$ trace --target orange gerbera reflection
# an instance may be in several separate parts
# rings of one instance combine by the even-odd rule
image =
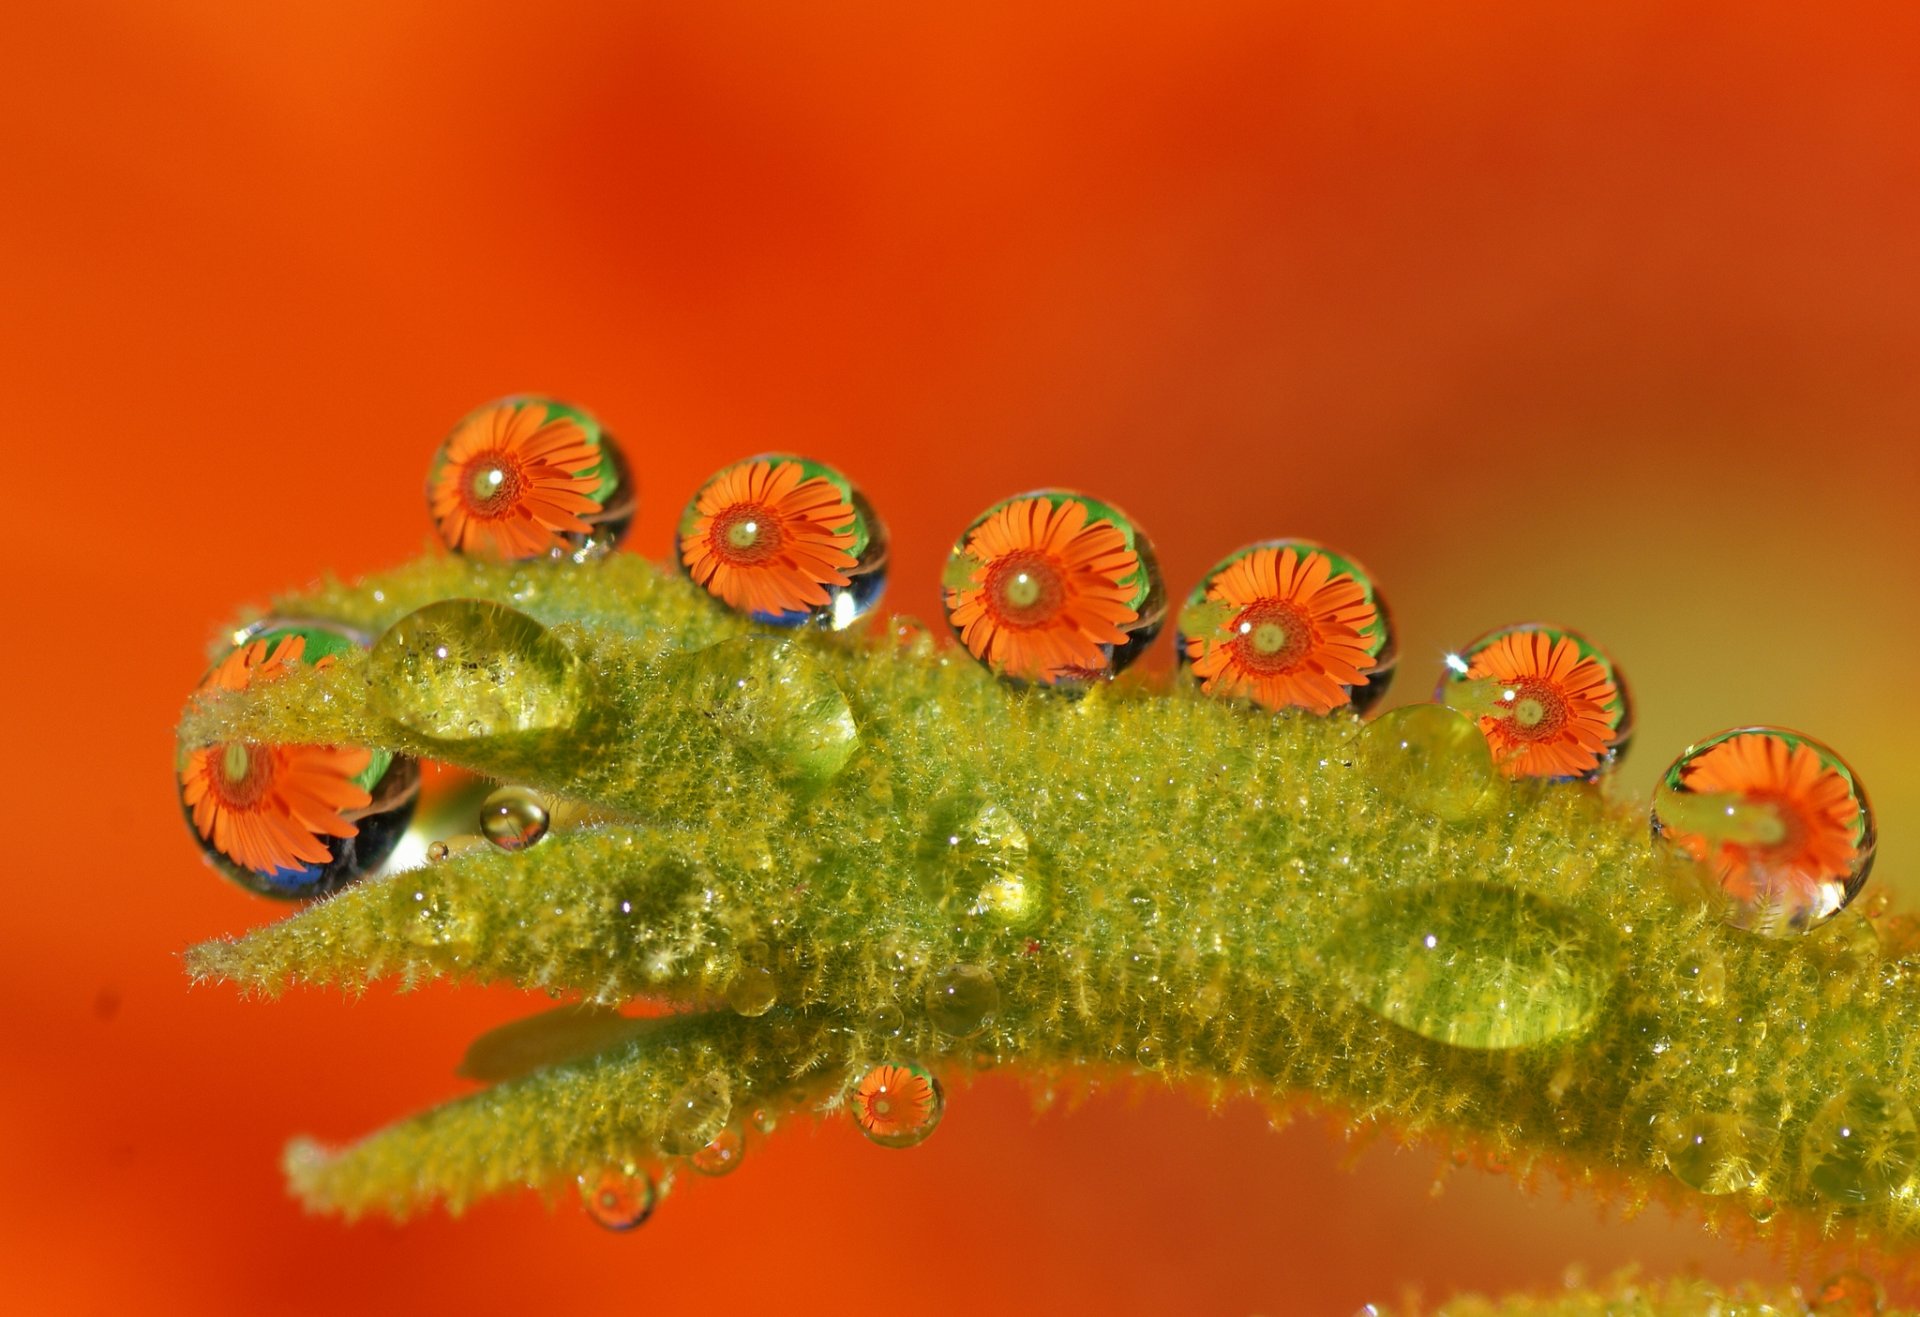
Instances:
[[[1726,842],[1713,847],[1718,879],[1725,890],[1742,901],[1772,897],[1782,879],[1810,885],[1847,881],[1855,867],[1860,807],[1852,785],[1810,746],[1764,732],[1731,736],[1700,753],[1681,770],[1681,782],[1691,792],[1736,794],[1746,803],[1768,805],[1783,834],[1778,840],[1764,843]],[[1707,858],[1710,842],[1697,834],[1679,833],[1676,838],[1699,859]]]
[[[1362,585],[1349,573],[1336,574],[1326,554],[1287,548],[1258,548],[1230,563],[1208,583],[1207,598],[1232,610],[1212,634],[1186,638],[1186,653],[1208,694],[1247,695],[1266,708],[1301,707],[1322,715],[1351,701],[1350,687],[1367,684],[1373,657],[1364,633],[1379,616]]]
[[[1498,638],[1474,655],[1467,674],[1469,679],[1491,679],[1500,685],[1497,708],[1478,720],[1498,762],[1509,776],[1582,777],[1593,773],[1615,739],[1619,690],[1599,661],[1583,653],[1573,639],[1536,630],[1517,630]]]
[[[848,586],[847,570],[855,566],[855,511],[838,487],[822,476],[807,477],[799,461],[762,459],[744,462],[720,472],[701,491],[681,537],[681,557],[693,580],[732,607],[749,613],[782,616],[831,603],[826,586]]]
[[[321,836],[352,837],[359,831],[344,813],[369,806],[371,795],[354,780],[370,766],[372,755],[367,749],[227,741],[189,751],[180,773],[181,794],[198,835],[235,863],[257,873],[268,874],[328,863],[334,857]],[[236,649],[209,674],[201,689],[235,691],[282,676],[299,662],[305,647],[305,637],[291,636],[275,642],[263,638]]]
[[[1105,518],[1088,524],[1089,509],[1078,500],[1015,499],[990,514],[969,536],[964,552],[977,563],[964,587],[948,590],[948,615],[971,653],[1005,676],[1050,682],[1066,675],[1106,671],[1110,659],[1102,647],[1125,644],[1129,636],[1121,627],[1140,618],[1130,603],[1141,563],[1122,532]]]
[[[930,1076],[914,1068],[884,1063],[872,1069],[860,1080],[853,1095],[853,1116],[862,1129],[880,1141],[907,1139],[925,1130],[933,1116],[938,1102]]]
[[[593,528],[581,518],[603,510],[593,495],[602,454],[578,422],[563,415],[549,416],[545,403],[503,403],[482,410],[466,420],[447,442],[445,457],[431,488],[431,512],[445,544],[457,550],[511,559],[535,557],[565,546],[562,532],[588,534]]]

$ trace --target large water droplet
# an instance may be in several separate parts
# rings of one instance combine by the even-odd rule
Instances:
[[[681,697],[703,713],[720,734],[774,770],[816,783],[829,780],[843,768],[859,746],[859,732],[845,696],[821,663],[807,653],[804,644],[785,638],[756,635],[737,637],[672,660],[669,679]]]
[[[609,1230],[626,1231],[638,1227],[650,1217],[657,1203],[658,1191],[651,1175],[629,1163],[578,1176],[577,1182],[584,1209],[594,1221]]]
[[[716,1136],[689,1158],[689,1164],[695,1171],[710,1177],[722,1177],[737,1169],[743,1157],[745,1142],[743,1131],[736,1125],[731,1124],[722,1128]]]
[[[924,1141],[938,1125],[944,1112],[944,1093],[938,1081],[927,1070],[915,1065],[889,1063],[876,1066],[859,1080],[849,1098],[849,1109],[856,1124],[867,1138],[883,1147],[898,1148],[910,1147]]]
[[[524,787],[504,786],[489,794],[480,807],[479,822],[482,835],[499,849],[511,852],[527,849],[547,836],[550,822],[548,810],[540,796]]]
[[[420,735],[453,742],[565,728],[578,716],[583,700],[584,679],[577,655],[533,619],[506,606],[478,600],[456,599],[428,605],[399,620],[375,644],[370,663],[371,705],[379,713]]]
[[[690,1156],[699,1151],[718,1136],[728,1119],[731,1105],[725,1081],[716,1076],[707,1076],[688,1082],[670,1098],[663,1121],[659,1142],[663,1150],[673,1155]]]
[[[953,964],[935,973],[926,988],[925,1001],[929,1017],[935,1026],[944,1032],[960,1038],[970,1037],[981,1030],[999,1007],[999,991],[991,972],[981,966],[969,964]]]
[[[1378,788],[1415,808],[1449,821],[1466,820],[1480,809],[1496,776],[1488,744],[1470,718],[1440,705],[1413,705],[1387,712],[1370,725],[1363,740],[1364,762]]]
[[[1384,1018],[1428,1038],[1460,1047],[1499,1049],[1523,1047],[1585,1032],[1603,1003],[1615,978],[1615,949],[1607,930],[1589,917],[1525,891],[1482,882],[1458,882],[1380,893],[1344,919],[1322,949],[1330,967],[1354,1000]]]
[[[1755,1124],[1731,1114],[1699,1112],[1664,1123],[1660,1141],[1672,1174],[1695,1191],[1718,1196],[1750,1190],[1771,1153],[1771,1138]]]
[[[1801,1159],[1803,1171],[1814,1190],[1836,1203],[1859,1204],[1883,1198],[1908,1178],[1920,1156],[1920,1129],[1909,1106],[1893,1090],[1865,1081],[1834,1095],[1811,1119],[1803,1137]]]
[[[1564,629],[1533,623],[1501,628],[1481,636],[1461,652],[1450,656],[1434,699],[1472,716],[1491,748],[1496,763],[1507,776],[1561,780],[1594,780],[1613,769],[1631,741],[1634,720],[1627,688],[1612,660],[1586,637]]]

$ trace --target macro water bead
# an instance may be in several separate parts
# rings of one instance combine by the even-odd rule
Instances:
[[[872,612],[884,590],[888,557],[887,532],[860,491],[835,468],[800,457],[768,453],[723,468],[703,485],[683,512],[678,533],[678,561],[691,579],[727,606],[765,624],[781,626],[818,625],[839,631]]]
[[[577,1176],[577,1185],[584,1210],[599,1225],[616,1232],[632,1230],[645,1223],[657,1206],[659,1190],[651,1176],[645,1171],[628,1163]]]
[[[409,757],[358,747],[229,741],[182,750],[178,771],[180,798],[190,826],[209,861],[223,874],[257,894],[301,900],[328,894],[381,866],[393,851],[411,819],[419,787],[418,765]],[[364,642],[346,629],[320,622],[272,620],[251,627],[201,681],[200,693],[237,692],[282,679],[298,666],[328,667],[335,656]]]
[[[536,397],[511,397],[482,406],[461,421],[433,455],[427,491],[432,520],[443,542],[456,552],[506,560],[569,556],[581,561],[613,548],[630,527],[636,504],[631,477],[619,447],[589,412],[557,401]]]
[[[1612,769],[1626,749],[1633,729],[1629,694],[1611,659],[1592,642],[1575,632],[1541,624],[1523,624],[1491,631],[1448,659],[1435,699],[1476,718],[1502,772],[1511,777],[1594,780]]]
[[[1385,694],[1396,658],[1389,614],[1369,575],[1357,563],[1319,545],[1299,540],[1272,540],[1244,547],[1215,565],[1189,595],[1178,618],[1177,657],[1213,696],[1250,700],[1268,710],[1299,708],[1323,715],[1344,707],[1363,713]]]
[[[1781,728],[1753,727],[1729,730],[1689,748],[1669,768],[1656,789],[1652,815],[1653,835],[1699,860],[1728,901],[1724,915],[1734,925],[1770,936],[1804,932],[1826,922],[1852,901],[1867,881],[1875,853],[1875,825],[1866,794],[1849,766],[1836,753],[1815,739]]]
[[[916,1065],[889,1063],[873,1067],[858,1081],[849,1097],[849,1108],[856,1125],[869,1140],[883,1147],[904,1148],[922,1143],[938,1126],[944,1111],[944,1093],[937,1079],[928,1070]]]
[[[1013,681],[1047,685],[1083,683],[1111,677],[1132,662],[1159,632],[1167,606],[1154,550],[1144,533],[1119,509],[1077,493],[1044,489],[997,503],[974,520],[953,547],[943,579],[947,620],[969,652],[996,673]]]

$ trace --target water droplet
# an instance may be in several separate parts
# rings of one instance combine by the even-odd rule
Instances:
[[[1396,646],[1386,605],[1366,570],[1350,558],[1305,540],[1270,540],[1246,546],[1216,564],[1192,591],[1180,612],[1175,650],[1182,668],[1201,680],[1204,692],[1220,698],[1248,700],[1267,709],[1303,708],[1323,716],[1339,708],[1362,714],[1386,693],[1395,667]]]
[[[1884,1293],[1880,1285],[1870,1277],[1858,1271],[1845,1271],[1830,1277],[1817,1288],[1808,1300],[1808,1317],[1872,1317],[1880,1312],[1884,1301]]]
[[[1729,730],[1687,749],[1668,769],[1655,793],[1651,822],[1654,836],[1699,862],[1725,899],[1723,915],[1737,927],[1772,936],[1799,934],[1824,924],[1852,901],[1866,883],[1875,855],[1876,829],[1867,796],[1849,766],[1831,749],[1809,737],[1779,728],[1752,727]]]
[[[971,793],[960,793],[936,803],[919,847],[921,881],[928,895],[950,910],[962,911],[1017,930],[1033,924],[1044,911],[1046,885],[1024,827],[998,803]]]
[[[770,1135],[775,1132],[778,1124],[778,1114],[770,1108],[755,1108],[751,1114],[750,1120],[754,1129],[763,1136]]]
[[[1389,711],[1368,727],[1362,745],[1368,772],[1379,789],[1401,799],[1413,807],[1451,822],[1466,820],[1483,807],[1495,775],[1487,743],[1469,718],[1440,705],[1415,705]]]
[[[1141,1040],[1135,1050],[1135,1059],[1137,1064],[1144,1069],[1158,1069],[1163,1063],[1164,1053],[1159,1043],[1150,1038]]]
[[[456,1072],[461,1077],[487,1083],[500,1083],[523,1076],[543,1067],[561,1064],[603,1052],[659,1027],[659,1020],[627,1017],[614,1008],[588,1003],[572,1003],[496,1027],[481,1035],[468,1048]]]
[[[890,1003],[882,1005],[875,1009],[871,1017],[871,1025],[875,1032],[885,1037],[898,1037],[906,1027],[904,1013],[896,1006]]]
[[[605,553],[625,535],[636,509],[634,489],[621,449],[589,412],[553,399],[516,395],[487,404],[462,419],[432,456],[427,487],[430,514],[442,541],[457,552],[498,559],[574,557],[579,562]]]
[[[716,1138],[728,1120],[731,1104],[725,1081],[718,1076],[707,1076],[688,1082],[670,1098],[664,1115],[659,1142],[662,1150],[674,1155],[691,1156]]]
[[[1672,1174],[1684,1184],[1701,1193],[1718,1196],[1751,1190],[1772,1152],[1772,1138],[1753,1123],[1732,1114],[1702,1112],[1662,1122],[1660,1143]]]
[[[998,502],[975,518],[953,547],[943,579],[947,620],[967,650],[998,674],[1014,682],[1084,688],[1124,670],[1158,634],[1166,612],[1165,592],[1152,544],[1135,523],[1115,506],[1068,490],[1040,490]]]
[[[1473,717],[1492,749],[1496,765],[1509,776],[1593,781],[1613,768],[1626,751],[1634,728],[1629,691],[1609,656],[1580,633],[1540,624],[1522,624],[1491,631],[1449,657],[1435,699]]]
[[[927,985],[925,1000],[929,1018],[939,1030],[959,1038],[969,1037],[979,1032],[999,1008],[999,992],[992,973],[984,967],[970,964],[953,964],[935,973]]]
[[[1677,958],[1673,970],[1674,983],[1682,998],[1704,1008],[1717,1008],[1725,1001],[1726,971],[1723,958],[1710,946]]]
[[[711,1178],[725,1176],[738,1168],[744,1153],[745,1141],[743,1132],[736,1125],[727,1125],[708,1143],[690,1156],[689,1165],[696,1171]]]
[[[631,1230],[644,1223],[654,1211],[658,1198],[657,1186],[649,1174],[630,1163],[579,1175],[577,1182],[583,1206],[590,1217],[601,1226],[617,1232]]]
[[[687,506],[679,523],[676,558],[685,573],[717,599],[761,624],[790,627],[811,625],[840,631],[872,612],[885,589],[889,552],[887,531],[862,493],[833,466],[786,454],[763,454],[728,466],[706,481]]]
[[[778,982],[772,971],[764,966],[748,965],[740,969],[729,984],[726,993],[727,1004],[737,1014],[747,1017],[762,1016],[776,1004],[778,997]]]
[[[497,848],[510,852],[523,850],[536,844],[547,835],[550,821],[548,811],[541,797],[527,788],[504,785],[489,794],[480,806],[479,823],[482,835]]]
[[[1802,1138],[1801,1164],[1808,1181],[1818,1193],[1838,1203],[1859,1204],[1884,1198],[1907,1179],[1920,1157],[1920,1130],[1908,1105],[1894,1092],[1877,1084],[1862,1082],[1834,1096],[1814,1114]]]
[[[428,845],[426,852],[428,861],[436,863],[472,852],[490,849],[485,838],[475,835],[462,835],[436,840]]]
[[[416,760],[381,749],[232,741],[180,750],[177,768],[179,798],[185,822],[209,864],[228,879],[261,896],[297,900],[326,896],[381,868],[393,854],[413,818],[421,779]],[[274,618],[236,631],[232,649],[203,676],[200,692],[239,691],[277,681],[302,668],[325,668],[366,644],[361,634],[329,622]]]
[[[1343,919],[1321,951],[1352,999],[1388,1020],[1430,1039],[1460,1047],[1494,1049],[1523,1047],[1582,1033],[1590,1026],[1616,978],[1615,947],[1606,929],[1592,918],[1528,892],[1487,883],[1455,881],[1412,890],[1383,890]]]
[[[939,1124],[944,1110],[944,1093],[937,1079],[921,1066],[887,1063],[875,1067],[860,1079],[850,1096],[849,1108],[856,1124],[867,1138],[883,1147],[900,1148],[913,1146],[925,1140]]]
[[[553,730],[571,725],[583,703],[584,676],[575,653],[532,618],[500,604],[458,598],[425,606],[396,622],[375,644],[370,665],[370,703],[377,712],[421,736],[451,741]]]
[[[717,732],[771,769],[811,782],[826,782],[843,768],[859,746],[860,734],[845,696],[823,666],[792,639],[755,635],[731,639],[672,660],[670,678],[681,698],[703,711]]]

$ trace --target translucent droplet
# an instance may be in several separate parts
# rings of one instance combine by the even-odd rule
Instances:
[[[673,1155],[692,1156],[717,1137],[729,1118],[731,1105],[725,1081],[716,1076],[708,1076],[688,1082],[670,1098],[663,1120],[659,1143],[664,1151]]]
[[[1142,1069],[1157,1069],[1163,1064],[1164,1052],[1159,1043],[1150,1038],[1140,1040],[1135,1050],[1135,1061]]]
[[[1808,1298],[1808,1317],[1872,1317],[1880,1312],[1884,1301],[1884,1292],[1878,1282],[1858,1271],[1844,1271],[1828,1278]]]
[[[756,1017],[766,1014],[778,1001],[778,981],[771,970],[762,966],[748,965],[740,969],[728,986],[726,993],[727,1004],[737,1014],[747,1017]]]
[[[1616,975],[1615,947],[1606,929],[1588,916],[1523,890],[1481,882],[1452,882],[1417,889],[1381,891],[1341,921],[1321,952],[1351,998],[1385,1019],[1435,1041],[1468,1048],[1501,1049],[1524,1047],[1585,1032],[1604,1002]]]
[[[1673,970],[1674,981],[1683,999],[1704,1008],[1717,1008],[1724,1000],[1726,984],[1726,972],[1723,957],[1709,947],[1683,956],[1676,961]]]
[[[475,835],[463,835],[437,840],[429,844],[426,851],[427,860],[436,863],[474,851],[490,849],[485,838]]]
[[[849,1098],[849,1108],[855,1122],[865,1136],[882,1147],[901,1148],[913,1146],[925,1140],[939,1124],[944,1110],[944,1093],[936,1077],[920,1066],[889,1062],[875,1067],[860,1079]]]
[[[177,766],[178,797],[189,829],[210,865],[225,877],[257,894],[283,899],[308,899],[328,895],[379,869],[390,858],[413,818],[421,778],[416,760],[383,749],[232,741],[181,749]],[[329,622],[271,618],[235,633],[233,648],[202,677],[200,692],[239,691],[276,681],[302,668],[325,668],[366,643],[358,633]]]
[[[523,850],[541,841],[547,834],[550,822],[548,811],[541,797],[527,788],[515,786],[503,786],[489,794],[480,806],[479,823],[482,835],[497,848],[510,852]]]
[[[795,640],[755,634],[731,639],[672,660],[669,679],[677,694],[705,713],[712,728],[771,769],[810,782],[824,782],[839,772],[859,747],[859,732],[846,697],[822,665]]]
[[[567,728],[581,712],[585,681],[577,655],[532,618],[500,604],[460,598],[429,605],[402,618],[376,642],[371,658],[369,703],[378,713],[422,736],[449,742]]]
[[[1717,1196],[1750,1191],[1772,1152],[1772,1138],[1751,1122],[1731,1114],[1702,1112],[1663,1122],[1660,1142],[1672,1175],[1697,1192]]]
[[[1593,781],[1613,768],[1627,749],[1634,724],[1628,691],[1610,657],[1579,633],[1541,624],[1522,624],[1486,633],[1457,654],[1449,655],[1435,699],[1472,716],[1490,745],[1498,768],[1509,776]]]
[[[885,588],[889,552],[887,531],[861,492],[834,467],[786,454],[764,454],[727,466],[706,482],[686,507],[679,526],[676,558],[691,579],[730,607],[760,623],[777,626],[812,625],[842,630],[872,612]]]
[[[461,1077],[491,1084],[518,1078],[543,1067],[561,1064],[602,1052],[658,1027],[658,1020],[623,1016],[617,1009],[590,1003],[572,1003],[494,1028],[478,1037],[468,1048],[456,1072]]]
[[[1655,792],[1651,823],[1654,836],[1699,862],[1727,901],[1722,910],[1730,924],[1774,937],[1802,933],[1825,923],[1850,903],[1866,883],[1875,855],[1876,829],[1866,793],[1848,765],[1828,747],[1811,738],[1779,728],[1753,727],[1729,730],[1689,748],[1667,771]]]
[[[1396,647],[1386,603],[1360,564],[1318,544],[1302,540],[1268,540],[1242,548],[1215,565],[1192,591],[1179,614],[1176,659],[1215,697],[1250,701],[1269,710],[1300,708],[1322,715],[1341,709],[1363,713],[1385,695],[1395,667]]]
[[[430,466],[427,495],[433,522],[444,543],[457,552],[498,559],[572,557],[581,562],[610,550],[626,533],[637,507],[631,478],[619,447],[589,412],[551,399],[517,395],[484,405],[461,420],[435,453]]]
[[[774,1133],[778,1125],[778,1114],[770,1108],[762,1107],[753,1110],[750,1118],[753,1128],[759,1133],[764,1136]]]
[[[1405,801],[1410,806],[1451,822],[1463,821],[1482,809],[1495,776],[1488,745],[1471,720],[1448,708],[1431,704],[1409,706],[1387,712],[1368,727],[1363,742],[1364,759],[1371,779],[1381,791]]]
[[[971,964],[953,964],[933,974],[927,986],[925,1000],[929,1017],[935,1027],[955,1037],[966,1038],[978,1033],[998,1010],[999,992],[992,973],[984,967]]]
[[[631,1230],[644,1223],[654,1211],[658,1197],[657,1185],[649,1174],[630,1163],[579,1175],[577,1182],[583,1206],[590,1217],[601,1226],[617,1232]]]
[[[736,1125],[727,1125],[708,1143],[690,1156],[689,1164],[695,1171],[710,1177],[722,1177],[737,1169],[744,1154],[745,1140],[742,1132]]]
[[[919,848],[922,887],[947,910],[983,917],[1010,928],[1023,928],[1035,922],[1046,908],[1045,885],[1036,856],[1030,850],[1028,835],[1019,822],[998,803],[975,794],[961,793],[936,803]]]
[[[999,502],[975,518],[953,547],[943,579],[947,620],[967,650],[997,674],[1014,682],[1084,687],[1126,669],[1158,633],[1166,613],[1165,592],[1152,544],[1135,523],[1115,506],[1066,490],[1039,490]]]
[[[898,1037],[905,1029],[905,1015],[898,1007],[889,1003],[876,1008],[871,1017],[871,1026],[875,1032],[885,1037]]]
[[[1828,1199],[1844,1204],[1862,1204],[1884,1198],[1907,1179],[1920,1157],[1920,1130],[1907,1103],[1890,1089],[1868,1082],[1854,1085],[1831,1098],[1812,1118],[1802,1138],[1801,1167],[1813,1189]]]

